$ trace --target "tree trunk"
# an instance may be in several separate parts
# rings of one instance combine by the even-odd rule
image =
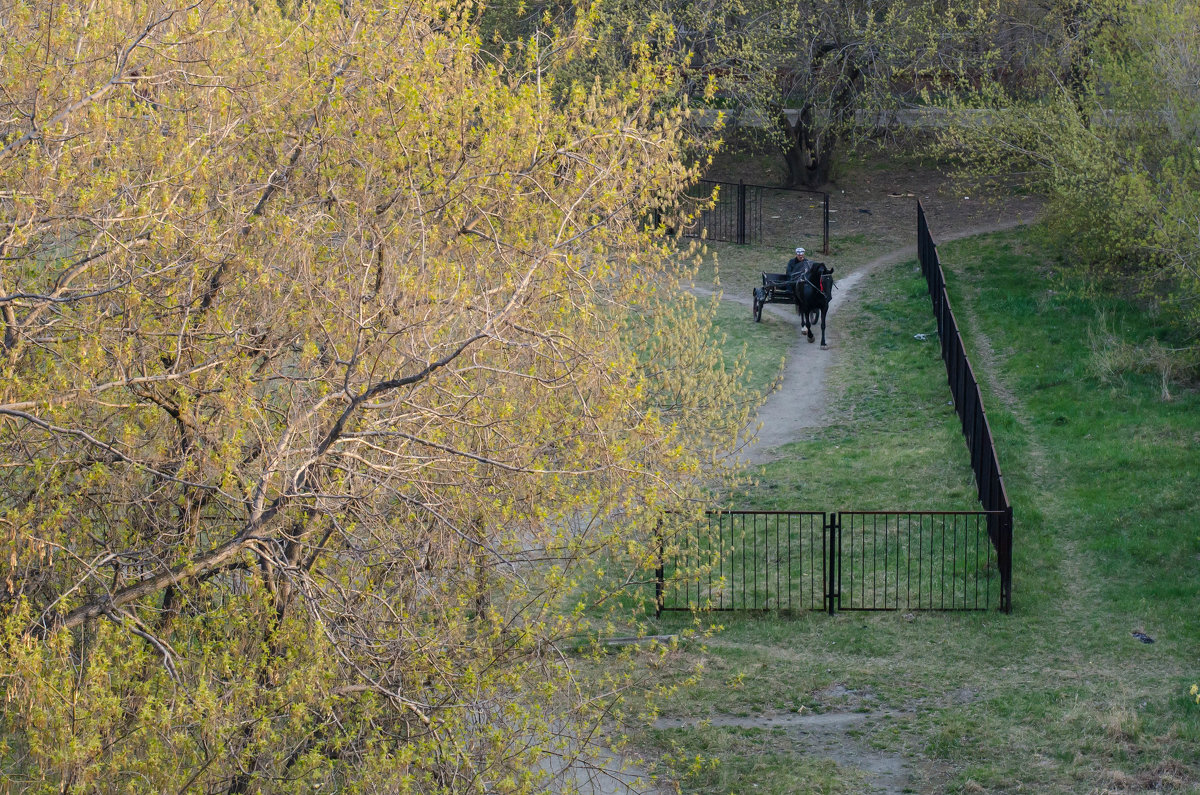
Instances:
[[[794,126],[782,109],[778,113],[779,122],[785,134],[785,143],[782,152],[787,168],[787,187],[817,188],[828,181],[836,137],[831,130],[819,130],[814,123],[812,108],[809,104],[800,113]]]

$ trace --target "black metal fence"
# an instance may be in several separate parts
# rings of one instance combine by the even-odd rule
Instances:
[[[1001,577],[1001,606],[1006,612],[1011,609],[1011,577],[1013,534],[1013,516],[975,374],[969,362],[945,286],[945,278],[936,246],[929,229],[924,208],[917,202],[918,258],[928,285],[950,387],[971,458],[981,504],[992,517],[988,523],[988,533],[997,553]]]
[[[683,528],[676,539],[670,539],[658,573],[658,610],[769,611],[810,611],[938,610],[955,611],[987,610],[1000,602],[1000,580],[995,549],[989,540],[987,527],[992,512],[826,512],[734,510],[707,514],[707,524],[700,528]]]
[[[701,180],[687,192],[686,199],[691,207],[702,207],[695,215],[692,223],[684,229],[683,236],[696,238],[703,237],[709,240],[742,244],[757,244],[761,242],[762,232],[762,187],[754,185]],[[706,207],[711,201],[713,206]]]
[[[983,511],[844,511],[838,512],[737,510],[710,512],[701,527],[678,526],[665,529],[656,581],[657,610],[837,611],[862,610],[1011,610],[1013,517],[979,389],[945,290],[945,279],[923,208],[918,203],[918,254],[929,286],[949,382],[968,447]]]
[[[826,514],[822,512],[733,510],[724,512],[708,512],[706,526],[679,528],[659,571],[659,607],[664,610],[690,609],[733,610],[822,610],[827,596],[824,584],[828,567]]]
[[[836,579],[832,588],[838,610],[986,610],[999,603],[1001,595],[997,558],[986,529],[993,515],[988,512],[940,512],[898,511],[894,512],[842,512],[837,515],[834,546],[837,551]]]
[[[829,195],[823,192],[701,179],[686,195],[685,199],[695,216],[693,222],[682,231],[685,236],[732,243],[793,246],[809,238],[820,241],[820,252],[829,254]],[[710,207],[704,208],[715,196],[715,203]]]

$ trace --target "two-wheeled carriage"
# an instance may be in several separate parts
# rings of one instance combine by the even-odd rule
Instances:
[[[796,304],[796,292],[799,282],[795,275],[762,272],[762,286],[753,289],[753,317],[756,322],[761,322],[762,310],[764,305],[768,303],[787,303]]]

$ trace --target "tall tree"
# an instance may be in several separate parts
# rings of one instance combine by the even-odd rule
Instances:
[[[365,792],[531,792],[546,789],[596,724],[618,712],[634,677],[618,668],[602,682],[575,677],[565,646],[587,637],[595,606],[644,579],[658,547],[653,531],[666,508],[686,510],[717,476],[712,450],[735,441],[749,407],[709,340],[708,310],[670,289],[677,256],[644,225],[645,211],[695,176],[679,158],[681,114],[661,111],[665,75],[640,58],[602,84],[556,84],[537,58],[572,54],[569,38],[502,63],[482,55],[470,8],[443,0],[291,3],[2,0],[0,8],[0,573],[0,682],[5,696],[0,771],[28,791],[312,792],[318,786]]]

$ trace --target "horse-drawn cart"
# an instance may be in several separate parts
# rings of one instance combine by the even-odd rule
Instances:
[[[813,262],[802,270],[797,270],[789,274],[770,273],[762,272],[762,286],[753,289],[753,315],[755,322],[761,322],[763,306],[768,303],[787,302],[795,305],[800,316],[801,328],[810,342],[814,341],[812,326],[819,320],[821,327],[821,347],[826,348],[825,329],[826,317],[833,288],[833,269],[820,262]]]

